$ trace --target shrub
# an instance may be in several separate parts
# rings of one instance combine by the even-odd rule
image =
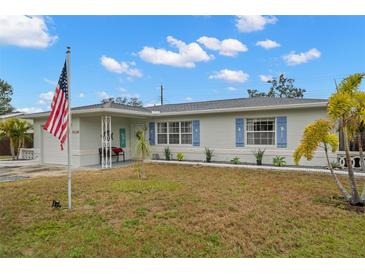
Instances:
[[[171,160],[172,156],[172,154],[169,147],[165,147],[164,151],[165,155],[165,159],[167,160]]]
[[[179,161],[183,161],[184,159],[184,153],[182,152],[178,152],[176,155],[176,156],[178,160]]]
[[[240,158],[236,156],[237,157],[234,157],[231,161],[231,163],[235,164],[239,164],[240,162]]]
[[[265,148],[264,150],[258,149],[258,150],[254,152],[255,157],[257,161],[262,161],[265,151]]]
[[[206,162],[211,162],[211,160],[214,154],[214,150],[210,149],[206,147],[205,146],[205,150]]]
[[[277,166],[281,167],[286,165],[286,161],[284,156],[275,156],[273,159],[273,165],[276,166]]]
[[[337,169],[341,168],[341,165],[336,161],[332,161],[331,164],[332,168]]]

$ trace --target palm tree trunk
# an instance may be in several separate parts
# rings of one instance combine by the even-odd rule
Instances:
[[[349,181],[351,188],[352,195],[351,200],[351,204],[356,205],[362,202],[361,201],[357,188],[356,181],[353,169],[351,162],[351,159],[349,147],[349,142],[348,137],[347,130],[344,126],[343,130],[343,134],[344,142],[346,157],[346,162],[348,171]]]
[[[12,139],[13,138],[9,138],[10,147],[12,158],[12,160],[15,160],[15,154],[14,143]]]
[[[351,196],[347,191],[339,180],[335,172],[334,171],[329,159],[328,153],[328,149],[327,144],[324,144],[324,148],[327,162],[329,170],[330,170],[331,174],[333,177],[337,186],[345,200],[349,202],[351,200]]]
[[[363,152],[362,139],[362,133],[361,131],[358,135],[358,140],[359,152],[360,160],[361,170],[364,171],[365,171],[365,164]]]
[[[144,179],[145,178],[144,165],[144,161],[142,158],[141,163],[141,179]]]
[[[16,158],[19,159],[21,147],[22,149],[24,142],[24,140],[20,140],[18,146],[17,150],[17,154]]]

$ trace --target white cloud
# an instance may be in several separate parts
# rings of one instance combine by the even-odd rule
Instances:
[[[311,60],[319,58],[321,56],[321,52],[315,48],[313,48],[309,50],[308,51],[296,54],[294,51],[284,56],[283,57],[284,61],[289,65],[292,66],[304,63],[306,63]]]
[[[265,25],[270,24],[275,24],[278,20],[276,17],[272,16],[266,16],[255,15],[251,16],[237,16],[236,21],[236,25],[237,29],[241,32],[250,32],[259,31],[264,29]]]
[[[264,82],[267,82],[273,79],[273,76],[271,75],[259,75],[260,80]]]
[[[231,87],[227,87],[227,90],[231,91],[235,91],[238,89],[234,87],[229,86]]]
[[[143,76],[142,72],[136,68],[135,67],[135,62],[123,62],[125,61],[120,62],[110,57],[103,55],[100,60],[103,67],[109,71],[119,74],[126,74],[131,77],[137,77],[139,78]]]
[[[52,45],[58,38],[57,36],[53,36],[49,34],[47,25],[44,17],[28,16],[0,16],[0,44],[7,45],[13,45],[21,47],[36,48],[46,48]]]
[[[50,80],[46,78],[42,79],[47,83],[52,85],[53,86],[57,86],[58,82],[56,81]]]
[[[31,113],[42,112],[43,110],[42,108],[32,107],[27,107],[23,108],[19,108],[15,110],[26,113]]]
[[[84,98],[85,96],[86,95],[82,92],[80,92],[79,96],[80,98]]]
[[[248,74],[240,70],[234,71],[236,70],[233,70],[223,69],[209,76],[209,79],[218,79],[223,80],[229,82],[237,82],[242,83],[248,80],[249,76]]]
[[[259,41],[257,42],[256,45],[266,49],[270,49],[280,47],[281,45],[277,42],[269,39],[265,39],[267,40]]]
[[[159,64],[177,67],[191,68],[195,68],[195,63],[200,62],[206,62],[215,58],[209,55],[202,49],[198,43],[194,42],[188,44],[171,36],[167,36],[167,41],[169,45],[178,49],[178,52],[167,50],[163,48],[144,47],[138,54],[140,58],[147,62],[155,64]]]
[[[42,93],[40,93],[39,98],[39,99],[38,103],[42,105],[45,105],[50,106],[53,99],[54,92],[50,91]]]
[[[192,101],[193,98],[188,96],[189,97],[185,97],[185,100],[188,101]]]
[[[238,40],[234,39],[225,39],[221,41],[219,39],[212,37],[202,36],[196,41],[202,44],[209,49],[217,51],[219,51],[219,54],[226,56],[235,56],[240,52],[244,52],[248,51],[248,50],[247,46]]]
[[[97,96],[101,99],[107,99],[111,97],[107,92],[103,91],[99,92],[97,92]]]

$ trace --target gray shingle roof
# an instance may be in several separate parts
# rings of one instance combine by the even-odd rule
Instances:
[[[327,99],[308,99],[286,98],[255,97],[257,98],[245,98],[229,99],[208,101],[173,104],[167,104],[160,106],[142,107],[138,107],[112,103],[103,103],[84,106],[76,107],[72,108],[72,111],[105,108],[111,108],[123,110],[128,110],[149,114],[156,112],[164,113],[166,114],[174,112],[181,113],[192,111],[219,110],[234,108],[263,107],[286,106],[301,104],[320,103],[326,103]],[[28,118],[44,116],[50,112],[41,112],[43,113],[27,114],[23,116]]]
[[[263,107],[274,106],[298,104],[313,103],[327,102],[327,99],[310,99],[288,98],[281,98],[259,97],[254,98],[243,98],[231,99],[208,101],[197,102],[187,103],[173,104],[169,104],[158,106],[146,107],[152,111],[160,111],[161,113],[170,112],[198,111],[201,110],[226,109],[233,108],[256,107]]]
[[[112,103],[101,103],[97,104],[91,105],[76,107],[72,108],[72,110],[82,110],[86,109],[103,108],[108,108],[123,109],[135,111],[139,111],[146,112],[150,113],[151,111],[148,109],[144,107],[131,106],[122,104]]]

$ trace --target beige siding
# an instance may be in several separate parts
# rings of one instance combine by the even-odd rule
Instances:
[[[64,147],[64,151],[61,151],[59,143],[55,137],[46,132],[42,128],[46,120],[44,119],[36,119],[34,122],[34,146],[36,157],[40,159],[41,163],[48,164],[54,164],[67,165],[67,158],[65,154],[67,150],[67,143]],[[78,117],[72,119],[72,163],[74,167],[80,166],[79,148],[80,144],[79,131],[80,133],[80,122]]]
[[[241,162],[256,162],[252,152],[259,148],[265,149],[264,163],[271,164],[272,158],[278,155],[286,157],[287,164],[293,164],[292,154],[299,143],[303,133],[305,126],[317,119],[326,117],[326,112],[324,108],[320,109],[279,110],[273,111],[266,111],[264,110],[258,111],[233,113],[229,114],[224,113],[220,114],[209,114],[197,116],[185,116],[163,119],[156,119],[155,122],[162,121],[200,120],[200,147],[195,147],[191,145],[169,145],[175,157],[177,152],[184,152],[186,160],[205,160],[204,147],[208,147],[215,150],[215,156],[212,160],[219,161],[229,161],[236,156],[240,157]],[[245,147],[235,147],[235,118],[240,117],[245,118],[245,128],[247,118],[267,118],[271,117],[275,118],[279,116],[287,116],[287,148],[277,148],[276,145],[272,146],[251,146],[247,145],[246,128],[244,137],[245,143]],[[324,154],[319,150],[315,158],[310,162],[302,160],[301,164],[306,165],[325,165]],[[164,148],[168,145],[155,145],[152,149],[152,153],[159,154],[160,158],[164,159]]]
[[[252,152],[259,148],[266,150],[263,162],[272,164],[272,158],[277,155],[285,156],[288,164],[293,164],[292,155],[302,136],[305,126],[317,119],[326,117],[326,113],[325,108],[311,109],[283,110],[269,111],[263,110],[257,111],[230,113],[224,113],[170,117],[151,120],[156,122],[161,121],[175,121],[200,120],[200,146],[196,147],[189,145],[169,145],[175,157],[177,152],[184,152],[186,160],[197,160],[201,161],[205,159],[204,151],[204,147],[208,147],[215,150],[215,155],[212,161],[229,161],[236,156],[240,157],[241,162],[255,163],[255,159]],[[236,147],[235,142],[235,118],[240,117],[245,119],[245,128],[247,124],[246,119],[250,118],[269,117],[277,117],[280,116],[287,116],[287,148],[277,148],[276,145],[272,146],[247,146],[246,127],[245,130],[245,147]],[[73,117],[72,134],[72,145],[73,165],[76,166],[98,165],[99,161],[98,147],[101,147],[101,120],[100,116],[86,117]],[[119,132],[120,128],[126,128],[126,159],[130,159],[135,158],[135,131],[139,128],[146,129],[148,135],[147,124],[150,120],[144,119],[136,119],[112,116],[113,146],[120,147]],[[45,120],[36,119],[34,123],[34,146],[36,154],[42,159],[42,153],[48,153],[41,145],[43,136],[41,128]],[[325,165],[324,153],[320,150],[311,162],[303,160],[300,164],[307,165]],[[154,145],[152,148],[152,154],[159,154],[160,158],[164,159],[164,148],[168,145]],[[56,158],[60,158],[56,151],[50,151],[46,158],[51,162],[57,162]],[[335,154],[331,156],[335,160]]]

